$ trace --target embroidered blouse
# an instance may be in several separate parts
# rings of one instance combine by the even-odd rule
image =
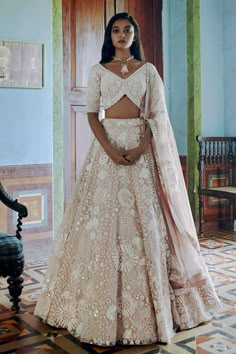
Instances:
[[[148,76],[153,73],[156,69],[153,64],[149,63],[145,63],[134,72],[126,78],[122,78],[116,74],[109,70],[99,63],[93,66],[90,71],[88,83],[87,106],[86,112],[99,112],[100,103],[100,99],[102,99],[102,104],[104,105],[104,109],[107,109],[119,101],[122,97],[126,95],[137,107],[141,109],[142,105],[143,99],[145,95],[147,87]]]

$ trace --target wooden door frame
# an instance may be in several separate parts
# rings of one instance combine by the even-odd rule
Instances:
[[[53,147],[54,157],[53,177],[54,181],[54,209],[56,212],[57,217],[54,217],[54,224],[56,230],[64,210],[64,203],[65,195],[69,193],[65,188],[64,169],[68,167],[63,163],[66,162],[65,153],[65,144],[68,139],[68,133],[70,136],[70,132],[67,132],[67,136],[65,136],[65,107],[63,107],[63,102],[65,99],[65,91],[62,93],[58,87],[59,79],[55,80],[56,76],[61,78],[61,85],[70,85],[69,81],[63,80],[63,74],[67,64],[63,59],[63,44],[67,46],[67,50],[70,50],[70,43],[65,44],[63,34],[63,27],[65,23],[61,22],[66,20],[63,15],[62,9],[66,4],[66,0],[53,0],[53,57],[63,60],[63,66],[61,75],[58,74],[58,66],[55,67],[55,58],[53,63],[54,67],[54,92],[53,96],[54,104],[54,143]],[[162,48],[162,24],[160,20],[158,23],[158,31],[154,31],[155,38],[154,43],[160,43]],[[155,6],[153,6],[153,19],[156,15],[156,11],[162,10],[162,0],[155,0]],[[158,69],[162,77],[163,75],[163,68],[162,55],[160,60],[153,63]],[[156,51],[159,45],[153,47],[154,52]],[[118,1],[117,3],[117,12],[119,12]],[[122,2],[127,4],[127,0],[123,0]],[[70,16],[69,12],[66,16]],[[128,12],[128,5],[126,5],[127,9]],[[63,43],[62,48],[60,44]],[[57,108],[59,104],[60,109]],[[156,57],[155,53],[153,57]]]
[[[62,35],[62,0],[52,0],[52,29],[53,33],[52,37],[53,45],[53,235],[56,234],[62,219],[64,211],[64,192],[63,163],[63,145],[64,141],[63,132],[64,131],[63,126],[63,58]]]

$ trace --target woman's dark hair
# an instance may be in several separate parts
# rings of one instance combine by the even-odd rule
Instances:
[[[115,47],[114,47],[112,42],[111,35],[112,27],[115,21],[121,19],[127,19],[134,27],[135,40],[132,44],[130,48],[131,53],[134,57],[136,59],[141,61],[144,60],[144,54],[143,49],[140,38],[140,33],[138,24],[132,16],[125,12],[123,13],[118,13],[111,18],[106,28],[104,38],[104,42],[102,48],[102,57],[100,61],[100,63],[106,63],[111,61],[113,56],[115,55]]]

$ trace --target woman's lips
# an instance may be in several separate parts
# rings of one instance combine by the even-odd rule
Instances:
[[[124,40],[119,40],[118,43],[126,43],[126,41]]]

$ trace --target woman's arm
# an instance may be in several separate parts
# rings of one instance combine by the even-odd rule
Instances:
[[[123,165],[129,165],[133,163],[129,162],[124,158],[122,153],[121,153],[110,145],[103,128],[99,121],[98,116],[100,105],[100,98],[101,94],[100,89],[101,83],[101,79],[99,71],[96,64],[91,69],[89,75],[88,83],[87,102],[86,106],[87,106],[88,121],[91,129],[94,135],[97,139],[105,151],[108,155],[115,163]]]
[[[130,165],[133,163],[126,160],[123,153],[120,152],[116,149],[111,146],[107,138],[104,130],[98,118],[98,113],[93,112],[89,112],[88,115],[88,121],[91,129],[94,135],[101,145],[107,154],[115,163],[123,165]]]
[[[124,157],[129,161],[133,162],[141,156],[146,150],[151,141],[152,135],[151,129],[148,123],[146,123],[146,127],[145,132],[143,138],[140,143],[138,147],[129,150],[125,153]]]

